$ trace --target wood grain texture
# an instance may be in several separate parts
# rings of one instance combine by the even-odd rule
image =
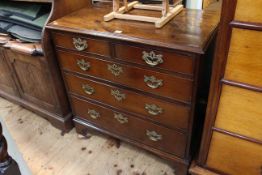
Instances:
[[[110,47],[108,41],[99,39],[88,38],[80,35],[78,34],[69,34],[65,35],[60,33],[56,33],[53,35],[53,39],[56,46],[73,50],[77,51],[73,43],[73,38],[78,39],[76,38],[81,38],[81,39],[86,41],[87,45],[87,47],[83,52],[91,53],[95,54],[109,57],[110,55]]]
[[[238,29],[234,28],[232,34],[231,43],[229,51],[227,65],[226,63],[225,79],[233,80],[236,81],[249,84],[255,86],[262,87],[262,61],[261,57],[262,53],[262,31],[247,30],[243,29]]]
[[[57,54],[62,70],[80,73],[80,74],[94,77],[109,81],[127,86],[162,96],[175,100],[184,102],[191,103],[192,98],[193,84],[193,80],[187,79],[177,76],[162,73],[155,71],[144,69],[121,63],[121,64],[115,61],[104,60],[89,56],[85,56],[64,51],[58,50]],[[149,77],[154,76],[158,80],[162,80],[162,85],[155,89],[151,88],[144,82],[145,76]],[[90,63],[91,67],[89,70],[85,71],[81,70],[77,64],[77,60],[81,60],[82,59]],[[118,69],[122,69],[116,77],[108,67],[115,65]]]
[[[119,59],[143,65],[150,67],[143,59],[143,53],[145,52],[149,53],[153,52],[157,55],[162,55],[162,58],[163,62],[153,67],[156,68],[165,69],[171,71],[177,72],[183,74],[189,75],[193,75],[194,73],[194,56],[189,54],[188,55],[164,50],[160,50],[159,48],[144,47],[140,47],[128,45],[120,44],[115,44],[115,56],[118,60]],[[175,59],[175,64],[174,62]]]
[[[207,162],[208,167],[216,169],[221,171],[227,174],[250,175],[250,174],[255,175],[261,175],[262,155],[262,146],[258,144],[250,142],[216,132],[213,133],[213,134],[208,157]]]
[[[6,59],[4,49],[0,48],[0,90],[5,92],[14,96],[19,96],[18,90],[16,86],[12,76],[12,72],[10,68]]]
[[[85,8],[55,21],[48,25],[47,28],[51,29],[75,32],[109,38],[134,42],[140,42],[138,43],[153,45],[159,47],[163,47],[192,52],[203,53],[207,49],[208,41],[212,36],[214,31],[216,30],[219,19],[219,13],[216,11],[204,11],[204,12],[192,10],[184,10],[169,23],[161,29],[157,29],[151,24],[142,22],[119,20],[115,20],[108,22],[103,22],[103,16],[111,11],[111,9],[104,6],[95,5],[91,8]],[[159,15],[159,12],[146,11],[140,10],[133,10],[131,14],[137,14],[155,17]],[[121,34],[113,33],[116,31],[121,31]],[[193,21],[190,23],[187,21]]]
[[[238,0],[237,3],[235,15],[234,19],[240,21],[251,22],[258,23],[262,23],[262,12],[261,14],[262,1],[243,0]]]
[[[223,129],[242,135],[262,141],[262,130],[259,128],[262,128],[262,109],[260,109],[262,105],[262,93],[257,92],[244,89],[230,86],[224,85],[222,89],[222,93],[220,99],[215,125],[217,127]]]
[[[217,1],[222,1],[220,0],[203,0],[203,9],[207,8],[211,5],[215,3],[217,3]]]
[[[186,135],[163,127],[154,124],[150,122],[147,122],[138,118],[116,111],[110,109],[103,106],[97,105],[88,101],[79,99],[75,97],[71,96],[71,102],[74,115],[78,118],[83,119],[99,128],[105,129],[111,133],[130,139],[155,148],[170,154],[172,154],[181,158],[184,158],[185,154],[186,142]],[[153,141],[149,139],[147,135],[147,131],[155,131],[157,134],[161,135],[161,139],[157,141]],[[95,119],[91,117],[88,113],[89,110],[94,110],[99,113],[99,117]],[[120,114],[126,119],[126,123],[121,123],[114,117]]]
[[[34,57],[17,53],[15,52],[7,50],[6,53],[7,57],[14,72],[15,78],[14,76],[15,80],[16,81],[20,88],[19,89],[20,94],[23,99],[39,105],[46,109],[54,111],[55,109],[55,105],[54,94],[52,94],[52,90],[50,93],[49,89],[51,89],[50,82],[50,80],[46,72],[46,67],[42,64],[41,59],[43,59],[43,57]]]
[[[113,106],[124,111],[128,111],[136,114],[143,118],[153,121],[165,126],[169,127],[173,129],[181,129],[188,132],[189,119],[191,110],[189,106],[184,106],[186,105],[172,103],[145,95],[135,92],[121,88],[96,81],[89,79],[83,78],[66,73],[64,75],[68,89],[69,93],[75,94],[91,99],[99,101],[108,105]],[[144,108],[146,104],[154,104],[162,109],[162,113],[154,116],[149,114],[147,109]],[[117,90],[126,97],[119,101],[112,95],[112,90]],[[81,86],[88,85],[94,89],[94,93],[90,95],[86,94]]]
[[[0,98],[0,115],[13,140],[31,171],[33,175],[45,175],[49,174],[60,175],[87,175],[88,173],[92,175],[101,175],[105,174],[110,175],[116,175],[117,173],[121,173],[121,175],[134,175],[138,174],[159,175],[164,174],[175,175],[173,167],[169,166],[165,161],[149,153],[125,143],[121,143],[120,147],[118,148],[115,140],[111,138],[104,136],[94,132],[90,133],[84,137],[78,136],[74,130],[64,135],[59,130],[54,128],[51,124],[37,115],[29,111]]]

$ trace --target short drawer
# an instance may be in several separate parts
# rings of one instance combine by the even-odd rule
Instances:
[[[111,61],[107,61],[91,57],[83,56],[69,53],[61,51],[58,51],[58,55],[60,62],[60,64],[64,70],[72,71],[91,76],[100,78],[117,83],[141,90],[169,98],[187,102],[191,102],[192,95],[193,81],[189,79],[185,79],[177,76],[161,73],[149,70],[127,65],[116,63]]]
[[[221,128],[228,131],[232,132],[262,141],[262,93],[227,85],[223,85],[222,91],[219,104],[218,109],[215,125],[217,128]]]
[[[133,140],[152,147],[159,150],[172,154],[182,158],[185,156],[186,144],[187,138],[184,134],[150,123],[138,118],[117,112],[101,106],[96,105],[92,103],[82,100],[78,99],[75,97],[71,97],[71,102],[74,113],[77,117],[81,118],[95,125],[99,128],[102,128],[117,135]]]
[[[108,42],[104,40],[89,38],[77,35],[78,34],[69,34],[53,33],[53,40],[56,47],[60,47],[68,49],[70,49],[81,52],[85,52],[109,57],[110,55],[110,47]]]
[[[221,133],[215,132],[213,134],[209,152],[207,162],[208,167],[219,171],[225,174],[240,175],[261,175],[262,157],[262,146],[259,144],[240,139],[227,135]]]
[[[66,73],[63,74],[67,83],[68,90],[72,93],[76,94],[102,102],[121,109],[131,111],[129,112],[137,113],[143,117],[171,128],[173,129],[176,128],[187,130],[189,121],[190,113],[190,107],[173,103],[171,103],[158,99],[154,98],[128,90],[114,86],[88,79]]]
[[[262,51],[262,31],[258,31],[242,29],[233,29],[232,34],[231,43],[229,51],[225,74],[225,79],[236,81],[249,84],[255,86],[262,87],[262,57],[261,59]]]
[[[194,58],[189,56],[184,55],[169,51],[163,51],[146,48],[137,47],[128,45],[124,45],[116,44],[115,47],[115,54],[116,58],[135,63],[149,66],[150,67],[155,67],[165,69],[167,70],[185,74],[192,75],[193,75],[194,71]]]

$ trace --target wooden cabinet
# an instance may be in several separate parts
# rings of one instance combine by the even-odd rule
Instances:
[[[42,36],[42,42],[33,44],[24,43],[20,43],[9,38],[9,42],[0,47],[0,96],[12,101],[42,116],[51,122],[56,127],[62,130],[67,131],[73,127],[72,119],[72,115],[67,97],[66,96],[65,89],[57,63],[54,55],[52,46],[50,41],[50,37],[44,26]],[[62,16],[89,4],[89,1],[81,0],[76,3],[70,0],[63,0],[59,1],[49,0],[22,0],[34,3],[46,3],[46,8],[49,8],[50,12],[47,23],[52,21]],[[29,50],[36,47],[39,51],[37,55],[32,54]]]
[[[207,113],[200,152],[196,164],[191,169],[192,174],[202,175],[208,172],[211,173],[237,175],[261,175],[262,171],[262,107],[262,61],[261,57],[262,43],[261,1],[257,1],[248,5],[245,4],[252,1],[236,0],[224,0],[221,19],[221,25],[218,39],[215,59],[213,67],[213,73]]]
[[[215,11],[199,12],[184,9],[172,22],[161,29],[156,29],[151,23],[131,22],[116,20],[109,22],[103,22],[103,15],[108,13],[111,9],[98,3],[57,20],[48,25],[52,36],[61,70],[63,75],[74,116],[74,122],[78,133],[82,133],[89,129],[94,129],[144,148],[172,162],[177,175],[187,175],[188,165],[193,152],[192,135],[198,131],[193,129],[193,125],[197,126],[198,120],[195,113],[195,108],[199,98],[199,87],[204,87],[200,80],[204,72],[200,71],[200,67],[204,67],[204,62],[212,58],[207,56],[207,51],[210,47],[216,33],[219,16]],[[201,27],[188,22],[192,17],[195,21],[200,15],[206,25]],[[115,34],[115,30],[122,31],[122,34]],[[191,33],[192,29],[196,29],[197,34]],[[156,15],[153,11],[150,15]]]
[[[12,77],[13,71],[10,69],[7,61],[4,54],[5,54],[4,49],[0,48],[0,90],[4,92],[14,96],[18,96],[18,91],[16,86]]]
[[[18,85],[21,98],[25,100],[42,106],[51,111],[55,104],[54,105],[55,100],[54,95],[52,91],[52,86],[50,82],[50,79],[48,75],[47,67],[42,63],[43,57],[35,56],[31,56],[14,52],[7,49],[6,53],[6,57],[9,61],[11,68],[14,74],[14,78]]]

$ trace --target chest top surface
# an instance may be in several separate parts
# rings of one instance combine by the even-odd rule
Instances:
[[[103,16],[111,11],[111,7],[102,5],[95,5],[91,7],[87,7],[54,21],[46,27],[50,29],[60,30],[95,36],[127,41],[161,47],[202,54],[204,53],[209,42],[217,28],[220,16],[218,11],[214,10],[193,10],[185,9],[165,26],[160,29],[155,28],[151,23],[133,21],[121,20],[116,19],[109,22],[104,22]],[[155,17],[160,17],[160,12],[149,11],[133,10],[130,14],[145,15]]]

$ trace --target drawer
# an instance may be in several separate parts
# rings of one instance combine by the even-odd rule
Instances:
[[[77,72],[91,76],[100,78],[117,83],[148,92],[159,95],[169,98],[187,102],[190,102],[192,97],[192,91],[193,81],[175,76],[144,69],[136,67],[103,60],[95,58],[73,54],[61,51],[58,51],[58,55],[60,62],[61,67],[66,70]]]
[[[233,29],[232,33],[231,44],[229,51],[225,74],[225,78],[227,79],[245,83],[260,87],[262,87],[262,57],[261,59],[262,51],[262,31],[258,31],[241,29]]]
[[[70,49],[81,52],[85,52],[100,55],[110,57],[110,49],[109,42],[108,42],[104,40],[89,38],[80,36],[76,34],[67,34],[53,33],[53,40],[56,46],[68,49]]]
[[[260,0],[255,1],[251,0],[238,0],[237,3],[236,8],[235,15],[234,19],[237,21],[252,22],[258,23],[262,23],[262,12],[261,14],[262,1]],[[247,6],[248,3],[248,8]]]
[[[190,107],[185,106],[167,102],[159,99],[149,97],[135,92],[117,87],[94,81],[89,79],[83,78],[66,73],[63,74],[67,83],[67,86],[70,92],[108,104],[115,107],[119,108],[123,110],[127,110],[131,112],[140,114],[144,118],[157,122],[171,128],[179,128],[187,131],[189,121],[190,113]]]
[[[193,75],[194,71],[194,59],[191,57],[173,52],[163,51],[146,48],[137,47],[133,46],[116,44],[115,47],[115,56],[119,59],[139,64],[146,65],[150,67],[156,67],[176,72],[191,75]]]
[[[239,175],[261,175],[262,157],[262,145],[258,144],[244,140],[239,139],[231,136],[215,132],[213,134],[209,152],[207,162],[207,166],[214,169],[218,170],[226,174]]]
[[[152,147],[159,150],[172,154],[182,158],[185,156],[186,145],[187,137],[183,134],[154,124],[135,117],[120,113],[101,106],[96,105],[86,101],[78,99],[75,97],[71,97],[71,102],[74,113],[76,116],[89,122],[94,124],[97,128],[102,128],[117,135],[133,140]]]
[[[262,93],[240,88],[227,85],[223,85],[219,104],[218,109],[215,125],[218,128],[220,128],[242,135],[262,141]]]

